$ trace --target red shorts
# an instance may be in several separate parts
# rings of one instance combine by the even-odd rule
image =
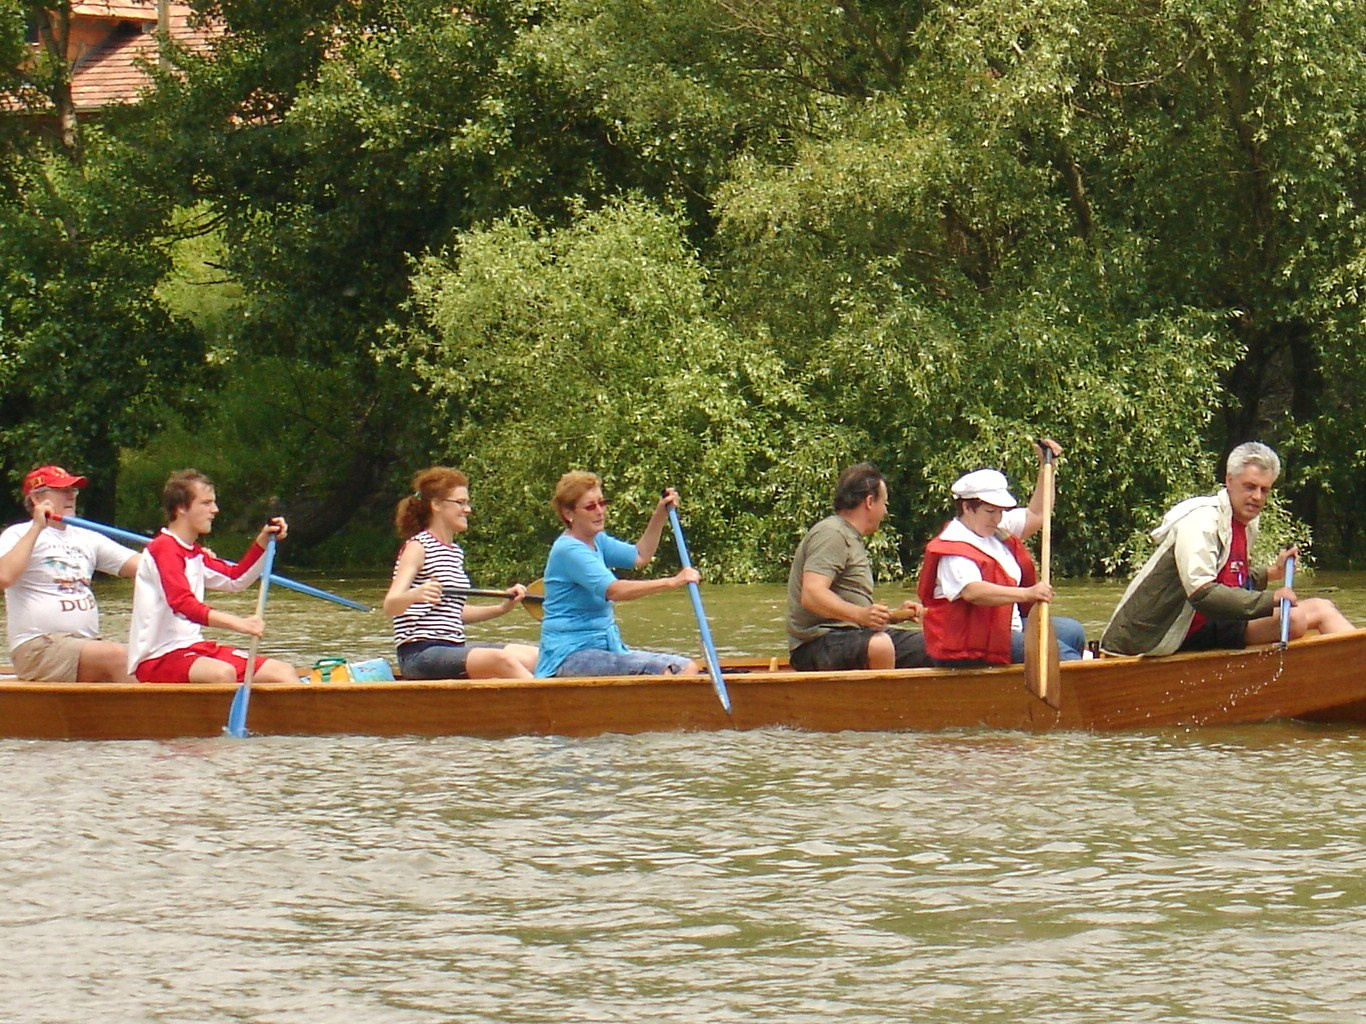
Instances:
[[[145,660],[137,665],[134,674],[138,681],[152,683],[182,683],[188,681],[190,667],[198,658],[209,658],[227,663],[234,667],[238,682],[244,681],[248,652],[209,641],[202,641],[188,647],[178,649],[156,658]],[[267,659],[263,656],[257,656],[255,669],[259,671]]]

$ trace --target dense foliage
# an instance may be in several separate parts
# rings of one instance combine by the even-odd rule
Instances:
[[[65,20],[42,4],[11,2],[0,7],[0,54],[6,58],[0,78],[9,113],[0,119],[0,473],[12,481],[41,461],[77,465],[94,481],[89,495],[96,510],[112,511],[119,449],[142,442],[159,427],[163,414],[189,396],[167,393],[167,382],[189,383],[203,364],[200,339],[188,322],[171,314],[153,292],[170,267],[169,245],[174,201],[141,155],[113,132],[78,125],[73,118],[69,68],[52,55],[63,51]],[[35,56],[21,60],[25,25],[43,26]]]
[[[227,481],[294,514],[305,545],[390,508],[411,471],[435,460],[461,465],[474,478],[481,559],[503,571],[535,569],[553,529],[545,504],[559,472],[590,467],[605,476],[627,535],[666,483],[684,490],[693,556],[711,572],[735,579],[780,578],[795,537],[824,511],[839,467],[866,457],[889,471],[894,511],[877,553],[887,571],[909,564],[947,512],[947,484],[976,465],[1000,465],[1027,493],[1034,469],[1028,438],[1047,432],[1064,443],[1055,549],[1065,572],[1116,570],[1142,551],[1142,535],[1172,499],[1214,486],[1220,453],[1250,436],[1275,444],[1286,458],[1286,504],[1331,560],[1358,554],[1353,507],[1363,496],[1363,368],[1355,358],[1366,256],[1362,169],[1366,14],[1338,0],[1180,0],[1161,4],[1082,0],[806,4],[793,0],[486,0],[454,8],[424,0],[318,0],[288,5],[222,0],[203,7],[229,29],[212,60],[178,54],[153,97],[107,126],[106,158],[17,145],[4,150],[11,207],[28,210],[57,158],[82,170],[65,202],[94,244],[8,276],[0,314],[6,353],[65,349],[74,395],[100,374],[127,390],[124,330],[139,331],[141,393],[175,388],[174,352],[195,361],[200,337],[226,391],[126,461],[144,487],[172,463],[218,460]],[[168,241],[192,224],[220,239],[219,278],[194,297],[166,288]],[[11,476],[30,460],[38,411],[7,401],[1,443]],[[44,252],[16,213],[0,224],[0,246],[31,263]],[[154,412],[133,401],[107,415],[130,426],[112,442],[127,447]],[[98,459],[93,440],[75,435],[61,453],[73,461]],[[229,286],[233,316],[193,315]],[[125,234],[99,236],[94,201],[96,196]],[[68,281],[36,302],[20,285],[52,278]],[[98,341],[72,344],[59,325],[89,324]],[[25,386],[6,360],[0,384],[13,397]]]

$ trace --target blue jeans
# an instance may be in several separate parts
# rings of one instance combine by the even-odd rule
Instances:
[[[1057,637],[1060,661],[1080,660],[1086,643],[1084,627],[1078,620],[1067,617],[1054,616],[1049,618]],[[1012,663],[1023,663],[1025,642],[1023,632],[1012,634]]]
[[[470,651],[481,648],[502,648],[502,643],[474,642],[459,644],[440,641],[418,641],[400,646],[396,651],[402,677],[409,679],[467,679],[467,662]]]
[[[605,676],[622,675],[653,675],[677,673],[685,669],[690,663],[690,658],[664,653],[641,650],[620,654],[598,649],[585,649],[570,654],[555,672],[555,677]]]

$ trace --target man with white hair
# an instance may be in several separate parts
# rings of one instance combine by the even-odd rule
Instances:
[[[1235,649],[1278,641],[1281,634],[1280,603],[1287,597],[1291,601],[1290,636],[1295,639],[1314,629],[1326,635],[1355,628],[1328,599],[1313,598],[1300,601],[1288,586],[1269,591],[1269,584],[1284,580],[1287,559],[1299,555],[1297,546],[1282,550],[1268,567],[1252,567],[1248,559],[1257,537],[1259,516],[1281,471],[1279,456],[1260,442],[1246,442],[1234,448],[1227,458],[1225,485],[1218,493],[1188,499],[1172,508],[1152,535],[1159,546],[1127,588],[1103,635],[1102,648],[1109,653],[1162,655],[1181,650]]]

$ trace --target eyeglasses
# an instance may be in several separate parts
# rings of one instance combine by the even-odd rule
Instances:
[[[453,504],[459,507],[467,510],[472,509],[472,503],[466,499],[437,499],[434,503]]]
[[[579,507],[581,511],[590,512],[601,510],[605,510],[610,504],[609,499],[599,499],[598,501],[585,504]]]

